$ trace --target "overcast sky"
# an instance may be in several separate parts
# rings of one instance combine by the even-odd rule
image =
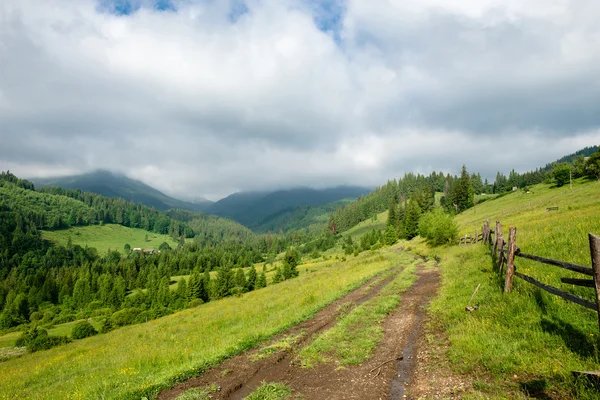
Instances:
[[[255,190],[295,186],[378,185],[409,171],[427,173],[432,170],[458,173],[462,164],[491,178],[497,171],[530,170],[586,146],[600,144],[600,2],[596,0],[411,0],[212,0],[184,1],[0,0],[0,169],[25,177],[67,175],[101,168],[121,172],[180,198],[206,197],[214,200],[239,190]]]

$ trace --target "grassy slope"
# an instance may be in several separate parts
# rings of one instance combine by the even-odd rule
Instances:
[[[489,253],[483,246],[470,246],[430,249],[418,238],[409,245],[419,253],[441,257],[443,276],[439,296],[432,304],[433,321],[447,332],[451,345],[447,354],[450,362],[458,371],[476,377],[475,387],[487,398],[523,398],[529,395],[549,395],[555,398],[596,398],[597,393],[579,390],[571,375],[572,370],[596,370],[600,368],[598,357],[598,330],[596,313],[541,291],[516,278],[513,294],[507,295],[502,294],[503,280],[493,270]],[[587,183],[577,182],[572,194],[568,188],[552,188],[547,185],[536,185],[529,194],[519,191],[481,205],[456,217],[462,233],[469,233],[480,227],[486,217],[491,221],[500,220],[506,226],[517,225],[517,243],[524,252],[590,265],[587,231],[600,233],[600,185],[595,182]],[[563,289],[590,297],[594,291],[561,284],[558,278],[572,274],[558,268],[516,259],[518,270]],[[478,284],[482,285],[474,301],[480,308],[469,314],[463,310]],[[546,206],[559,206],[559,212],[545,212]]]
[[[307,317],[365,280],[391,267],[399,256],[390,252],[381,251],[374,253],[364,253],[350,261],[336,263],[312,273],[301,274],[299,278],[249,293],[240,298],[230,298],[213,302],[150,322],[122,328],[113,332],[77,341],[67,345],[0,363],[0,398],[120,398],[139,398],[184,377],[193,375],[233,354],[255,345],[262,340]]]
[[[352,228],[342,234],[345,236],[350,235],[354,241],[359,240],[364,234],[369,232],[373,229],[378,230],[384,230],[386,227],[388,211],[378,214],[376,220],[368,219],[358,224]]]
[[[109,249],[123,252],[124,245],[128,243],[133,248],[152,248],[157,249],[161,243],[166,242],[172,247],[176,247],[178,243],[169,236],[150,232],[141,229],[124,227],[124,226],[113,224],[108,224],[104,225],[96,225],[80,227],[73,227],[65,230],[49,231],[41,231],[44,238],[66,246],[69,236],[74,244],[96,248],[100,254],[105,254]],[[147,234],[149,242],[144,241]]]

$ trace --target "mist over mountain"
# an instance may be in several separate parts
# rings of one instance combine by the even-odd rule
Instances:
[[[45,187],[54,186],[69,189],[79,189],[83,191],[96,193],[109,197],[120,197],[130,201],[156,208],[158,210],[163,210],[179,208],[194,211],[204,211],[213,202],[203,199],[198,199],[193,202],[188,202],[176,199],[167,195],[152,187],[140,181],[129,178],[124,175],[105,170],[97,170],[92,172],[72,176],[48,178],[39,178],[30,180],[38,187]]]
[[[292,214],[300,208],[319,206],[345,199],[354,199],[369,193],[371,189],[363,187],[351,186],[339,186],[339,187],[323,189],[299,188],[269,192],[243,192],[235,193],[214,203],[204,211],[208,213],[231,218],[256,231],[264,231],[275,226],[270,223],[275,219],[282,220],[286,214]]]

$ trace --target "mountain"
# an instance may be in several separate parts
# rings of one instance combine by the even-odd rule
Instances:
[[[275,231],[282,230],[287,231],[290,226],[299,227],[298,218],[303,219],[306,215],[309,207],[321,206],[344,199],[355,199],[370,192],[369,188],[350,186],[339,186],[341,187],[322,189],[300,188],[270,192],[247,192],[235,193],[214,203],[205,210],[206,213],[229,217],[257,232]],[[299,224],[304,227],[313,222],[313,217]]]
[[[124,175],[102,170],[98,170],[93,172],[71,176],[40,179],[30,179],[38,187],[47,187],[51,186],[60,187],[66,189],[79,189],[86,192],[90,192],[102,195],[108,197],[119,197],[140,204],[156,208],[157,210],[178,209],[184,209],[194,211],[202,211],[212,204],[212,202],[202,199],[197,200],[192,203],[179,200],[166,195],[150,186],[140,181],[128,178]]]

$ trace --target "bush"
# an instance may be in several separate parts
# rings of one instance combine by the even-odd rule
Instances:
[[[32,352],[49,349],[56,346],[70,342],[69,338],[62,336],[49,336],[47,330],[36,327],[34,327],[23,333],[17,340],[15,345],[18,347],[26,347],[28,351]]]
[[[76,323],[72,330],[71,335],[72,339],[81,339],[95,335],[98,333],[94,327],[87,321],[81,321]]]
[[[121,310],[114,313],[111,317],[111,325],[114,327],[119,327],[129,325],[136,323],[136,319],[140,311],[138,308],[126,308]]]
[[[556,164],[552,171],[552,175],[555,181],[557,187],[561,187],[568,183],[569,183],[571,174],[572,167],[569,164],[564,163],[560,164]]]
[[[449,243],[456,239],[458,233],[458,229],[451,215],[447,214],[441,208],[437,208],[421,216],[419,220],[419,234],[426,239],[429,244],[436,245],[440,245]]]
[[[104,319],[100,328],[100,333],[106,333],[114,329],[111,320],[111,318],[106,318],[105,321]]]

